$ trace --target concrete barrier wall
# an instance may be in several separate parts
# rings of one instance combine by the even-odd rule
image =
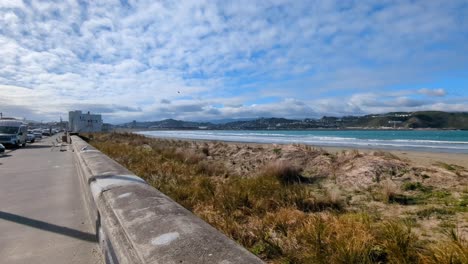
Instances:
[[[126,169],[76,136],[72,136],[72,146],[74,151],[76,166],[79,172],[90,217],[96,222],[96,231],[107,263],[263,263],[261,260],[168,197],[149,185],[143,180]]]

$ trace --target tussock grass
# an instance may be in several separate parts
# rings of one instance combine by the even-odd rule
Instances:
[[[462,176],[462,174],[465,170],[465,168],[461,166],[453,164],[449,164],[442,162],[436,162],[434,165],[442,168],[446,170],[454,173],[458,176]]]
[[[224,163],[213,159],[211,155],[216,155],[216,150],[202,143],[198,145],[186,141],[151,139],[139,135],[110,133],[108,134],[95,134],[90,143],[144,179],[149,183],[269,263],[467,263],[467,244],[458,233],[454,232],[444,240],[436,244],[423,243],[412,230],[411,225],[397,218],[389,219],[373,213],[363,211],[349,210],[339,188],[332,187],[323,188],[315,181],[313,176],[303,176],[300,168],[284,160],[273,160],[250,175],[237,175],[228,170]],[[395,202],[402,188],[385,179],[377,186],[383,201],[390,203]],[[405,186],[402,190],[421,190],[422,186],[417,184]],[[362,158],[360,153],[354,152],[350,159]],[[430,210],[426,212],[421,212],[422,216],[435,213]],[[218,143],[215,147],[224,148],[223,143]],[[385,154],[379,154],[388,159],[393,158]],[[327,155],[323,151],[315,155]],[[341,162],[333,158],[331,162]]]
[[[397,189],[395,185],[395,184],[388,180],[381,182],[381,184],[382,198],[384,202],[389,203],[393,201],[394,201],[395,197],[397,197],[398,193],[397,194]]]
[[[304,182],[309,181],[305,177],[301,176],[301,171],[297,168],[291,165],[284,161],[276,161],[267,165],[262,173],[264,176],[269,177],[276,178],[281,184],[285,185]]]
[[[453,215],[456,213],[452,210],[447,209],[443,208],[433,207],[427,207],[429,208],[425,208],[418,211],[416,213],[417,216],[423,218],[428,218],[434,215],[440,216],[445,215]]]
[[[447,170],[452,171],[464,170],[465,169],[461,166],[456,165],[452,164],[448,164],[443,162],[437,162],[433,165],[438,166]]]
[[[375,156],[379,156],[382,157],[386,159],[393,160],[401,160],[400,158],[392,153],[386,151],[382,151],[378,150],[380,151],[376,151],[372,154]]]
[[[421,256],[422,263],[434,264],[438,263],[443,264],[461,264],[468,263],[468,241],[460,236],[458,229],[449,229],[446,233],[447,240],[432,246],[430,246],[429,253]]]

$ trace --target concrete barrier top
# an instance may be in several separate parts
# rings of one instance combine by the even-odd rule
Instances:
[[[72,136],[72,143],[84,182],[88,183],[89,191],[95,204],[88,208],[97,208],[101,230],[106,241],[109,252],[105,253],[115,262],[123,263],[263,263],[260,259],[165,195],[149,185],[143,180],[88,144],[78,137]]]

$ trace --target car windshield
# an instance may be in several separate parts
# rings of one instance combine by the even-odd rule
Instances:
[[[0,133],[7,134],[15,134],[17,133],[19,128],[18,127],[6,126],[0,126]]]

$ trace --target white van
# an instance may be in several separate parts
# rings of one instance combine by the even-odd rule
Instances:
[[[24,147],[26,145],[27,137],[27,126],[24,122],[16,120],[0,120],[0,143],[6,146],[10,146],[19,147],[20,145]]]

